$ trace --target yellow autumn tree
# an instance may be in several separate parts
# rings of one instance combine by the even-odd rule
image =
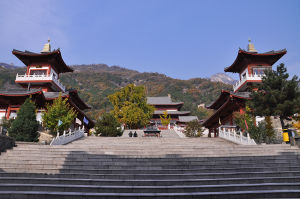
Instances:
[[[169,116],[167,112],[168,111],[164,111],[162,116],[161,114],[160,117],[162,125],[166,126],[169,125],[169,124],[171,120],[170,114]]]

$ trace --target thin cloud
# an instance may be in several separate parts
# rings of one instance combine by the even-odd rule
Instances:
[[[26,49],[36,51],[40,51],[43,44],[47,41],[48,37],[52,38],[55,41],[59,41],[60,45],[63,45],[64,47],[68,46],[68,38],[64,32],[62,27],[68,22],[63,18],[59,18],[59,9],[55,6],[57,5],[55,1],[51,0],[36,1],[32,0],[11,0],[9,1],[0,1],[0,38],[1,48],[6,51],[1,51],[0,50],[1,54],[8,53],[14,48],[22,50]]]

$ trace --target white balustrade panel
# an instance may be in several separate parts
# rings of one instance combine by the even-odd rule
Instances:
[[[244,145],[256,145],[256,144],[254,140],[250,138],[249,134],[246,135],[248,136],[244,136],[242,135],[237,133],[235,129],[231,128],[225,128],[221,126],[220,128],[219,126],[219,137],[220,137],[229,141],[233,142],[237,144]]]
[[[259,80],[261,81],[263,76],[265,76],[261,74],[257,75],[259,74],[250,75],[247,73],[245,73],[245,76],[241,76],[241,79],[233,85],[233,90],[235,91],[242,85],[247,81],[259,81]]]
[[[70,133],[66,133],[64,130],[64,134],[60,136],[58,136],[55,138],[53,138],[52,143],[51,141],[50,145],[64,145],[69,143],[80,138],[84,137],[84,126],[83,128],[72,131],[74,132],[70,131],[68,132]]]
[[[16,77],[16,81],[51,81],[56,82],[54,83],[62,89],[62,91],[66,92],[65,91],[65,87],[53,74],[52,72],[50,75],[30,75],[24,74],[26,75],[21,75],[17,74]]]
[[[183,133],[184,129],[183,127],[174,126],[173,130],[174,130],[177,135],[182,138],[185,138],[187,136]]]

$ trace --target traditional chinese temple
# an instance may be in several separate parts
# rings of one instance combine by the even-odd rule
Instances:
[[[190,116],[190,111],[181,111],[182,105],[183,107],[184,102],[173,102],[170,95],[166,96],[160,97],[147,97],[147,103],[155,107],[155,110],[153,114],[152,118],[150,122],[151,124],[156,126],[161,129],[164,128],[161,123],[160,115],[161,117],[166,111],[168,115],[169,115],[171,119],[169,128],[170,128],[174,127],[177,123],[177,125],[184,126],[186,123],[196,119],[199,119],[195,116]]]
[[[204,121],[203,125],[209,129],[209,138],[211,135],[211,133],[217,134],[217,128],[221,125],[234,125],[233,116],[233,112],[237,112],[244,113],[246,101],[250,99],[250,92],[253,90],[258,90],[259,86],[262,82],[262,78],[265,70],[272,69],[273,64],[275,64],[281,57],[285,55],[287,51],[285,49],[277,51],[271,51],[259,54],[249,39],[248,50],[239,49],[237,57],[232,65],[224,69],[225,72],[231,72],[239,74],[239,80],[233,87],[233,91],[222,90],[220,96],[210,105],[206,107],[215,110],[214,114],[206,120]]]
[[[44,46],[44,47],[40,54],[28,51],[23,51],[13,50],[12,53],[27,66],[26,73],[21,75],[17,73],[15,83],[23,87],[23,89],[17,90],[0,91],[0,118],[5,117],[6,119],[15,118],[20,107],[29,96],[35,102],[37,109],[37,119],[41,124],[42,120],[42,115],[45,110],[46,103],[52,103],[54,99],[58,98],[60,94],[64,99],[68,99],[67,101],[74,109],[77,113],[77,119],[73,121],[75,126],[75,121],[81,121],[81,126],[84,125],[88,129],[93,128],[94,123],[83,111],[90,108],[89,106],[82,101],[78,94],[77,90],[66,90],[65,86],[60,81],[60,74],[68,72],[73,72],[73,69],[66,65],[62,57],[59,49],[51,51],[50,40]],[[83,121],[85,117],[85,123]]]

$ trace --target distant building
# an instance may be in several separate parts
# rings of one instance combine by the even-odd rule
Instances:
[[[59,49],[51,51],[50,40],[48,42],[40,53],[35,53],[28,51],[24,51],[13,50],[12,53],[24,63],[27,67],[26,73],[23,75],[17,74],[15,82],[25,89],[17,90],[0,91],[0,119],[4,117],[8,119],[17,117],[17,112],[28,96],[35,102],[37,109],[37,119],[41,124],[42,120],[42,115],[45,110],[46,103],[50,103],[61,94],[62,98],[67,99],[69,104],[77,113],[77,121],[81,121],[80,125],[84,125],[88,129],[94,127],[94,122],[82,111],[91,108],[82,101],[78,94],[77,90],[66,90],[65,86],[61,83],[59,79],[61,73],[69,72],[73,72],[73,69],[66,65],[62,57]],[[82,121],[86,118],[85,123]],[[75,119],[74,124],[75,126]]]
[[[262,82],[262,78],[264,75],[264,71],[268,69],[272,69],[272,65],[277,62],[280,58],[286,54],[286,50],[273,51],[262,53],[258,53],[255,49],[253,44],[249,41],[248,48],[247,52],[246,50],[239,49],[238,54],[236,59],[232,65],[224,69],[225,72],[239,73],[240,80],[233,86],[233,92],[231,91],[222,90],[220,96],[210,105],[206,107],[215,110],[215,113],[202,123],[204,126],[209,129],[209,137],[213,132],[217,136],[217,128],[221,125],[234,125],[233,116],[233,112],[239,112],[243,113],[245,110],[245,105],[246,101],[250,99],[250,92],[253,90],[258,90],[259,86]]]
[[[186,123],[195,119],[199,119],[195,116],[190,116],[190,111],[181,111],[182,105],[183,107],[184,102],[172,102],[171,96],[169,94],[168,96],[158,97],[147,97],[147,103],[155,107],[155,112],[154,110],[153,116],[150,122],[151,124],[156,126],[161,129],[165,128],[161,123],[161,121],[160,116],[164,114],[165,110],[167,113],[171,118],[169,128],[173,128],[176,125],[185,126]]]
[[[200,108],[205,108],[205,104],[203,103],[199,104],[198,107],[198,108],[202,107]]]

